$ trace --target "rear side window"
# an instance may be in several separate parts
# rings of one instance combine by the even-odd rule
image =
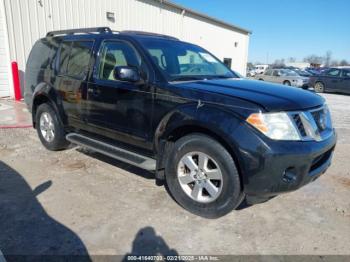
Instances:
[[[27,63],[29,68],[40,69],[44,69],[48,68],[55,54],[55,49],[52,44],[47,41],[46,39],[42,39],[42,40],[37,41],[32,50],[30,55],[28,59],[28,63]]]
[[[93,48],[93,41],[76,41],[74,42],[67,42],[63,43],[61,48],[60,63],[60,73],[70,76],[82,79],[85,78],[89,68],[92,48]]]
[[[85,41],[83,42],[73,42],[70,57],[68,64],[67,74],[74,77],[83,78],[85,77],[88,71],[90,62],[91,52],[91,51],[93,47],[93,42],[91,41]]]
[[[350,76],[350,70],[343,70],[343,75],[342,73],[343,77],[349,78]]]
[[[71,42],[63,42],[60,49],[59,69],[59,72],[62,74],[66,74],[67,72],[67,68],[70,54],[71,48]]]

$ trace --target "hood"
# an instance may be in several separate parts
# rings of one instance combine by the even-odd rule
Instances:
[[[322,97],[312,92],[303,90],[298,88],[269,83],[263,81],[259,81],[243,79],[222,79],[218,80],[205,80],[190,82],[183,82],[174,85],[181,87],[209,93],[214,95],[217,94],[225,95],[245,100],[259,105],[263,107],[268,111],[294,111],[308,109],[322,105],[325,101]],[[210,97],[208,97],[208,101],[210,101]],[[224,100],[222,104],[226,104]]]

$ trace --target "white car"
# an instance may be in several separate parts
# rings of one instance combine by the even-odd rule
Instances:
[[[309,79],[310,78],[301,76],[295,72],[291,70],[287,69],[269,69],[263,74],[257,75],[256,74],[255,79],[259,80],[264,81],[282,84],[284,85],[297,87],[305,89],[308,89],[309,85]]]

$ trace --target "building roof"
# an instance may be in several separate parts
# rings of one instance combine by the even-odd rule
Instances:
[[[229,23],[207,15],[193,10],[185,7],[178,4],[173,3],[172,1],[164,0],[158,0],[162,3],[169,6],[180,10],[181,11],[185,11],[185,13],[189,13],[195,15],[213,22],[224,26],[232,30],[239,31],[246,34],[252,34],[252,31]]]

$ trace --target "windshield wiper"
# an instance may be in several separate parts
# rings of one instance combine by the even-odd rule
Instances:
[[[213,76],[209,76],[208,79],[225,79],[236,78],[234,76],[220,75],[215,75]]]
[[[207,77],[191,76],[179,76],[171,78],[171,81],[190,81],[199,80],[203,80],[207,79]]]

